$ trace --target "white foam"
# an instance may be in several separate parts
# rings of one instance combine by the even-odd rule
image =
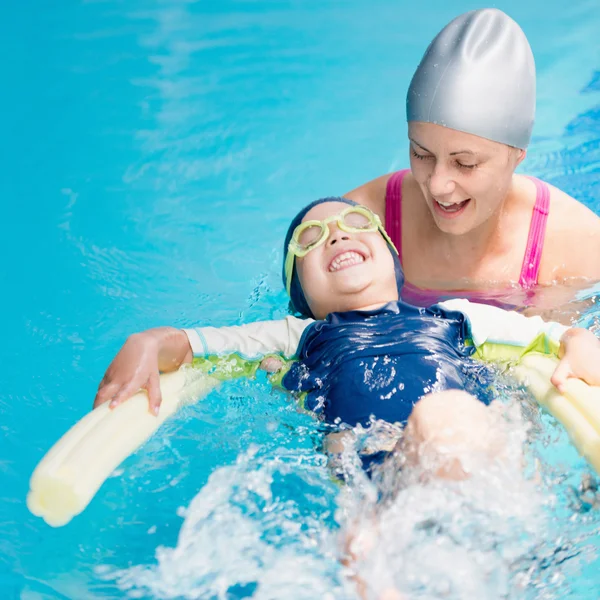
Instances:
[[[244,588],[244,594],[263,600],[287,597],[296,599],[339,598],[345,584],[339,576],[335,550],[336,535],[326,525],[328,511],[315,505],[311,511],[302,510],[305,499],[300,496],[297,502],[286,493],[285,485],[293,485],[295,477],[300,477],[304,490],[311,490],[316,499],[323,496],[333,498],[333,488],[323,467],[321,457],[316,461],[313,453],[282,450],[275,459],[258,458],[254,450],[243,454],[235,464],[217,469],[184,512],[185,518],[175,548],[158,547],[156,552],[157,564],[137,566],[109,574],[110,578],[116,578],[120,587],[132,597],[150,595],[155,598],[226,598],[237,589]]]

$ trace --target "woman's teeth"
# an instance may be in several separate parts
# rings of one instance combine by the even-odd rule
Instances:
[[[332,262],[329,267],[329,272],[335,272],[344,268],[358,264],[364,262],[364,257],[360,254],[356,252],[352,251],[348,251],[341,254],[335,258]]]
[[[463,201],[458,203],[450,203],[442,202],[436,199],[436,203],[446,212],[457,212],[471,199],[467,199]]]

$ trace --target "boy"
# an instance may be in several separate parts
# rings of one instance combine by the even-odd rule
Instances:
[[[327,423],[338,426],[368,425],[373,418],[406,424],[402,445],[408,464],[422,462],[423,455],[436,456],[435,475],[461,479],[468,473],[463,457],[473,453],[488,461],[502,455],[504,441],[488,406],[489,398],[488,386],[481,383],[482,368],[471,356],[490,342],[502,343],[522,352],[539,337],[562,359],[552,379],[559,388],[568,376],[579,377],[591,384],[600,383],[596,370],[600,357],[600,342],[586,329],[574,329],[463,300],[452,300],[424,309],[411,306],[399,300],[404,278],[397,254],[378,217],[369,210],[343,198],[328,198],[311,203],[294,218],[285,240],[284,279],[293,309],[302,316],[232,327],[189,329],[158,328],[131,336],[110,365],[100,385],[95,405],[109,400],[114,407],[142,387],[148,390],[150,407],[156,414],[160,403],[158,372],[172,370],[196,356],[237,353],[244,358],[259,359],[271,354],[297,359],[281,379],[284,388],[304,396],[305,407],[321,415]]]

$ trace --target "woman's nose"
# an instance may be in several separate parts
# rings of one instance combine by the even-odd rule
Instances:
[[[455,183],[449,171],[445,168],[439,165],[436,165],[433,170],[429,178],[428,185],[429,191],[433,198],[446,196],[453,193],[455,187]]]

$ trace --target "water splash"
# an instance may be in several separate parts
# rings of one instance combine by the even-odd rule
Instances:
[[[347,584],[339,575],[339,566],[336,559],[336,534],[333,519],[333,487],[324,468],[324,458],[310,451],[303,452],[280,450],[276,456],[269,456],[255,447],[239,457],[235,464],[215,470],[204,487],[193,500],[187,509],[181,511],[184,521],[175,548],[159,547],[156,552],[157,564],[104,573],[104,577],[116,579],[120,588],[131,597],[176,598],[196,599],[250,597],[264,599],[291,597],[301,599],[346,597],[351,592],[345,591]]]
[[[332,484],[326,457],[310,448],[283,447],[276,443],[242,452],[234,464],[217,468],[189,506],[179,512],[184,518],[176,546],[156,548],[156,564],[117,569],[105,567],[96,573],[102,578],[114,581],[131,598],[255,598],[259,599],[358,598],[355,577],[361,579],[368,598],[378,598],[385,590],[396,589],[411,599],[555,599],[573,596],[572,576],[596,558],[591,543],[598,532],[598,518],[591,509],[589,490],[583,496],[572,487],[565,494],[565,477],[559,477],[551,461],[541,466],[538,452],[546,450],[548,425],[516,401],[506,404],[498,414],[508,427],[509,459],[477,472],[465,482],[424,481],[420,473],[402,469],[402,457],[387,461],[370,479],[361,468],[356,451],[372,451],[380,445],[392,447],[402,433],[398,427],[375,422],[368,428],[356,427],[337,464],[348,485],[339,488]],[[340,562],[349,547],[357,559],[347,568]],[[528,438],[530,443],[524,457],[521,449]]]

